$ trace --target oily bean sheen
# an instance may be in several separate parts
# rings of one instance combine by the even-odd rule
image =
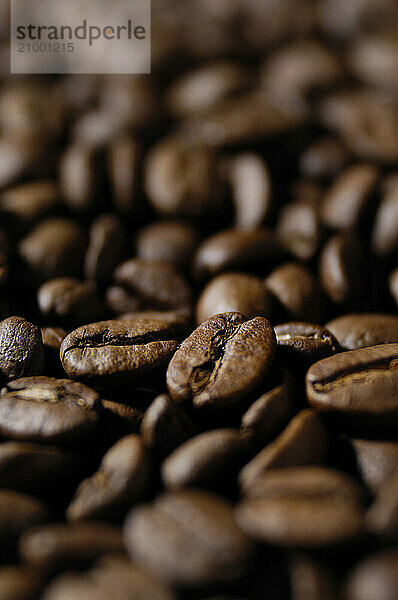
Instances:
[[[150,459],[138,435],[130,435],[119,440],[103,457],[98,471],[88,479],[84,480],[79,486],[73,499],[67,510],[67,517],[71,520],[117,520],[136,502],[145,498],[151,483],[151,466]]]
[[[333,546],[354,540],[361,535],[363,524],[362,493],[356,482],[343,473],[328,468],[311,466],[307,467],[278,469],[272,470],[262,476],[250,490],[237,509],[236,514],[238,523],[248,535],[269,543],[289,547],[307,547],[319,548]]]
[[[327,323],[326,326],[338,341],[341,347],[346,350],[351,350],[381,344],[393,342],[398,342],[398,316],[385,314],[371,313],[363,313],[361,314],[348,314],[337,318]]]
[[[174,331],[168,324],[158,320],[143,319],[131,321],[121,321],[113,320],[100,322],[81,327],[73,331],[63,340],[60,351],[60,355],[63,366],[69,377],[81,380],[96,387],[128,387],[133,383],[146,380],[151,380],[165,371],[170,360],[177,348],[177,343],[174,339]]]
[[[321,359],[334,354],[340,349],[337,341],[330,331],[320,325],[298,322],[290,322],[284,324],[276,325],[275,331],[277,342],[277,355],[282,364],[293,368],[299,364],[308,367],[313,363]]]
[[[264,317],[256,317],[250,320],[239,313],[225,313],[211,318],[203,323],[183,342],[171,361],[167,373],[167,384],[171,398],[179,402],[192,402],[195,408],[225,409],[238,403],[261,385],[271,365],[275,350],[275,334],[269,322]]]
[[[35,375],[40,375],[42,371],[44,358],[44,351],[40,329],[35,325],[21,317],[10,317],[0,322],[0,378],[3,382],[20,377]]]
[[[398,596],[398,548],[392,548],[370,555],[360,562],[350,573],[347,580],[345,590],[345,597],[349,600],[391,600],[397,600]]]
[[[322,360],[312,365],[307,373],[306,380],[307,396],[311,405],[321,411],[337,415],[346,420],[347,425],[362,425],[373,430],[384,426],[388,430],[397,428],[398,424],[398,342],[344,352]]]
[[[228,503],[215,496],[194,490],[185,490],[166,494],[158,499],[154,504],[140,507],[130,513],[125,524],[124,533],[126,546],[133,560],[148,569],[155,575],[172,583],[185,586],[192,586],[234,580],[246,572],[251,546],[247,539],[234,522],[232,509]]]
[[[99,426],[99,397],[97,393],[83,384],[66,379],[57,379],[44,377],[28,377],[15,380],[6,385],[1,391],[0,398],[0,432],[4,437],[19,440],[69,446],[75,446],[83,443],[93,436]]]

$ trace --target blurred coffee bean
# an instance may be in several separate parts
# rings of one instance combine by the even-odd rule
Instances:
[[[383,538],[394,542],[398,541],[398,467],[393,472],[391,476],[386,479],[378,490],[375,498],[367,514],[367,526],[372,533]]]
[[[105,288],[110,282],[113,271],[123,258],[125,248],[124,231],[121,221],[114,214],[105,214],[96,218],[91,225],[89,233],[89,243],[86,252],[84,262],[84,274],[86,279],[94,281],[97,285],[99,289]]]
[[[288,371],[284,369],[278,368],[272,371],[266,382],[266,390],[248,409],[242,416],[241,425],[241,429],[245,432],[252,435],[260,446],[262,446],[267,443],[277,434],[292,416],[295,411],[296,388],[293,380]]]
[[[170,454],[162,464],[161,469],[162,479],[166,488],[171,489],[185,487],[200,487],[224,490],[225,484],[232,481],[248,457],[252,446],[250,437],[241,432],[231,429],[216,429],[196,436],[182,444]]]
[[[55,182],[47,180],[32,181],[14,186],[4,191],[1,196],[0,201],[0,211],[5,214],[12,215],[17,221],[21,225],[25,227],[32,224],[39,219],[57,211],[59,207],[59,193]]]
[[[104,189],[105,160],[101,150],[89,148],[83,144],[75,144],[69,146],[61,157],[59,167],[60,189],[61,194],[66,204],[74,211],[83,213],[94,209],[101,199]]]
[[[21,558],[28,566],[43,567],[51,572],[60,568],[84,567],[94,561],[97,557],[110,553],[117,553],[122,551],[123,547],[121,531],[118,527],[102,523],[85,523],[73,524],[56,523],[47,525],[39,525],[26,530],[20,540],[19,546]]]
[[[39,163],[43,160],[44,148],[43,141],[31,136],[27,136],[18,137],[7,135],[9,136],[3,136],[0,142],[0,190],[9,186],[21,183],[29,177],[34,171],[38,171],[40,175],[44,175],[42,167]]]
[[[316,464],[322,464],[325,460],[328,448],[328,437],[327,432],[318,414],[314,411],[307,409],[299,412],[276,439],[257,454],[240,472],[239,481],[242,488],[246,491],[269,469]]]
[[[357,226],[360,218],[363,213],[370,195],[375,187],[379,174],[378,168],[370,164],[358,164],[349,167],[342,172],[332,184],[325,195],[323,201],[321,211],[321,217],[324,224],[332,229],[351,229]]]
[[[332,235],[324,246],[319,258],[319,279],[322,287],[333,303],[349,307],[360,307],[362,301],[360,292],[366,275],[364,271],[364,259],[362,247],[358,239],[351,234],[345,233]]]
[[[1,390],[0,399],[0,432],[5,438],[73,447],[80,445],[93,436],[99,426],[99,398],[96,392],[80,383],[65,379],[57,379],[41,376],[43,377],[25,377],[10,382]]]
[[[345,597],[349,600],[373,600],[376,598],[379,600],[397,600],[398,596],[398,550],[395,548],[384,550],[369,556],[357,564],[348,576],[345,588]]]
[[[338,600],[338,587],[336,577],[333,572],[323,565],[306,556],[297,553],[293,555],[290,561],[289,569],[292,600]]]
[[[76,222],[65,218],[50,218],[41,221],[27,236],[22,239],[19,245],[19,252],[22,257],[37,280],[44,281],[56,277],[66,276],[77,277],[81,274],[82,270],[84,252],[86,244],[84,232]]]
[[[67,572],[53,579],[45,589],[40,600],[72,600],[79,598],[86,600],[109,600],[109,591],[101,589],[99,585],[94,583],[87,574],[82,574]]]
[[[316,321],[320,320],[323,312],[322,300],[317,282],[308,268],[298,263],[285,263],[272,271],[265,280],[265,286],[277,300],[282,312],[292,319],[303,320],[307,320],[312,319]]]
[[[105,424],[106,430],[111,440],[113,435],[116,439],[132,433],[138,433],[143,419],[143,410],[138,407],[129,405],[119,401],[102,399],[102,405],[104,412],[103,419]]]
[[[279,218],[276,231],[280,244],[298,260],[310,260],[315,254],[318,249],[321,237],[321,231],[318,210],[311,203],[301,202],[294,202],[284,205],[279,214]]]
[[[146,261],[165,261],[172,264],[178,269],[187,270],[190,265],[193,254],[199,242],[199,236],[198,232],[194,226],[184,221],[160,221],[149,225],[139,231],[136,242],[137,257]]]
[[[364,313],[360,314],[349,314],[338,317],[327,323],[326,327],[334,336],[344,350],[351,350],[381,344],[393,342],[398,342],[398,316],[385,314],[371,313]]]
[[[394,270],[390,273],[389,280],[389,289],[392,296],[397,306],[398,304],[398,268]]]
[[[306,377],[307,395],[309,403],[320,411],[334,415],[342,422],[351,427],[362,427],[374,432],[383,428],[387,431],[396,429],[398,421],[398,398],[397,394],[398,384],[398,343],[390,343],[344,352],[324,359],[311,366]]]
[[[390,192],[385,193],[377,210],[372,235],[372,247],[375,254],[381,257],[388,256],[398,249],[398,187],[394,187]]]
[[[246,537],[238,528],[234,521],[231,506],[225,501],[210,494],[194,490],[185,490],[166,494],[152,504],[134,509],[129,515],[124,527],[125,543],[133,559],[157,576],[172,583],[184,586],[202,585],[217,582],[226,582],[237,579],[246,572],[251,547]]]
[[[0,229],[0,287],[4,285],[7,281],[9,277],[10,273],[11,244],[8,236],[6,232],[2,229]]]
[[[239,525],[248,535],[268,543],[290,547],[315,548],[322,548],[353,542],[363,534],[363,526],[362,491],[355,481],[343,473],[324,467],[309,467],[276,469],[263,474],[252,487],[237,509],[236,514]]]
[[[140,500],[144,500],[149,490],[151,482],[151,466],[149,457],[138,435],[130,435],[119,440],[104,456],[98,469],[95,474],[80,484],[66,512],[67,518],[72,521],[91,520],[115,520],[119,521],[131,506]]]
[[[266,289],[262,281],[255,276],[243,273],[228,273],[218,275],[209,282],[204,289],[198,299],[196,309],[196,322],[199,324],[213,316],[220,313],[233,312],[240,312],[250,319],[256,316],[264,316],[269,318],[272,313],[272,300],[271,295]]]
[[[324,137],[317,140],[307,147],[300,158],[300,171],[303,176],[313,178],[330,178],[335,176],[344,168],[350,157],[347,150],[340,141],[331,137]]]
[[[36,570],[27,567],[13,566],[2,566],[0,569],[0,597],[4,600],[35,600],[44,584],[44,577]]]
[[[107,296],[108,305],[115,313],[132,312],[146,310],[166,310],[189,309],[191,305],[191,291],[185,278],[169,263],[157,260],[146,260],[138,258],[128,260],[117,267],[114,273],[115,286],[108,289]],[[121,296],[113,292],[119,290],[126,292]],[[123,300],[121,305],[119,299]]]
[[[191,419],[183,407],[172,401],[167,394],[163,394],[156,397],[145,412],[140,431],[144,445],[152,451],[159,459],[163,459],[175,449],[195,435],[196,431],[195,426]]]
[[[234,205],[234,221],[236,229],[245,230],[253,229],[262,225],[269,215],[271,207],[271,176],[266,163],[259,155],[248,153],[241,153],[229,160],[226,165],[226,177],[230,184],[232,193],[232,198]]]
[[[244,65],[230,61],[214,61],[186,73],[171,84],[166,92],[166,101],[169,111],[175,116],[182,117],[205,110],[220,101],[248,87],[251,79],[250,71]]]
[[[195,255],[194,264],[195,273],[198,279],[204,279],[215,275],[223,271],[231,270],[258,271],[267,266],[274,263],[276,258],[281,255],[281,249],[273,233],[265,229],[255,229],[247,231],[242,231],[235,229],[228,229],[215,234],[207,238],[198,248]]]
[[[349,61],[351,68],[357,77],[365,83],[375,87],[393,91],[397,91],[397,82],[393,74],[398,71],[398,46],[396,28],[391,31],[386,30],[379,32],[377,30],[360,36],[354,41],[349,53]]]
[[[351,443],[355,454],[356,466],[361,478],[370,489],[374,493],[389,480],[392,475],[398,468],[398,442],[360,439],[352,439]]]
[[[98,295],[95,286],[93,282],[82,282],[76,279],[68,277],[60,277],[47,281],[39,287],[37,297],[38,305],[42,315],[49,321],[54,323],[59,322],[63,324],[72,326],[88,322],[96,321],[104,317],[105,310],[102,301]]]
[[[52,376],[56,374],[61,374],[63,371],[59,355],[60,347],[63,340],[67,333],[63,328],[57,327],[42,327],[41,331],[44,350],[44,368],[45,372]]]
[[[108,169],[107,174],[110,186],[113,204],[118,212],[128,215],[137,213],[141,207],[140,191],[139,186],[141,177],[142,161],[142,151],[139,141],[129,135],[122,135],[116,137],[109,146],[107,154],[107,163]]]
[[[63,366],[68,376],[101,388],[129,388],[131,384],[146,380],[150,381],[164,373],[170,360],[177,348],[177,343],[174,339],[174,332],[168,324],[157,320],[144,319],[131,321],[121,321],[113,320],[94,323],[80,327],[72,332],[63,340],[60,351],[60,355]]]
[[[275,334],[268,321],[262,317],[256,317],[250,320],[240,313],[225,313],[211,318],[200,325],[181,345],[171,360],[167,372],[167,385],[171,398],[177,402],[192,403],[195,409],[224,410],[229,409],[238,404],[259,388],[271,366],[275,350]]]
[[[5,489],[0,489],[0,536],[1,550],[0,555],[7,558],[8,562],[13,559],[16,545],[21,534],[28,528],[34,525],[45,523],[53,519],[50,509],[42,502],[37,499],[18,492]]]
[[[6,319],[0,322],[0,378],[2,382],[8,381],[20,377],[35,375],[40,375],[43,369],[44,355],[44,351],[40,328],[21,317],[14,316]]]

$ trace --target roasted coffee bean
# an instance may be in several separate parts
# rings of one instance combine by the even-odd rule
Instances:
[[[379,600],[397,600],[398,596],[398,551],[395,547],[377,553],[367,557],[358,564],[351,572],[348,577],[345,588],[345,597],[349,600],[373,600],[376,598]]]
[[[51,571],[61,568],[82,567],[94,561],[97,557],[111,553],[117,553],[123,551],[122,533],[118,527],[103,523],[85,523],[73,524],[56,523],[47,525],[39,525],[31,528],[24,532],[20,540],[19,547],[21,557],[28,566],[43,567]]]
[[[100,403],[98,394],[83,384],[66,379],[57,379],[44,377],[28,377],[15,380],[9,383],[1,390],[0,399],[0,432],[4,437],[19,440],[69,446],[73,447],[83,443],[91,437],[98,428]]]
[[[0,212],[11,215],[16,219],[18,223],[24,227],[32,224],[37,220],[57,210],[59,206],[59,194],[55,182],[49,180],[31,181],[10,188],[3,192],[0,198]]]
[[[398,304],[398,269],[396,269],[390,274],[389,281],[389,286],[390,292],[397,306]]]
[[[140,432],[145,446],[155,453],[158,458],[163,459],[176,448],[195,435],[196,431],[195,426],[191,419],[182,406],[172,401],[167,394],[163,394],[156,397],[145,412],[142,422]]]
[[[311,366],[306,376],[307,396],[310,404],[319,410],[337,416],[351,427],[364,427],[374,431],[383,427],[387,430],[396,429],[398,421],[398,344],[390,343],[346,352],[324,359]]]
[[[274,234],[268,230],[262,229],[246,230],[230,229],[218,233],[206,239],[198,248],[195,255],[194,266],[196,277],[200,280],[216,275],[221,272],[234,270],[257,271],[273,262],[281,254],[281,250]]]
[[[318,249],[321,237],[321,233],[318,210],[308,202],[301,201],[286,204],[281,210],[277,227],[277,236],[280,244],[298,260],[307,260],[312,259]]]
[[[329,330],[319,325],[299,322],[290,322],[275,326],[275,331],[277,342],[277,357],[281,364],[291,369],[296,373],[304,370],[304,374],[311,364],[321,359],[332,355],[340,350],[338,342]]]
[[[375,254],[381,257],[389,256],[398,249],[398,187],[394,186],[391,191],[387,190],[377,210],[372,235],[372,247]]]
[[[89,576],[85,574],[66,573],[54,578],[45,589],[40,600],[72,600],[79,598],[86,600],[109,600],[109,590],[105,590],[91,580]]]
[[[287,467],[322,464],[325,460],[328,448],[328,438],[326,430],[318,414],[314,411],[306,409],[297,414],[279,436],[262,450],[241,470],[239,478],[240,484],[244,490],[248,490],[267,470],[282,467]]]
[[[125,248],[124,237],[124,230],[122,224],[118,218],[111,214],[105,214],[96,218],[91,225],[89,235],[89,243],[86,252],[84,262],[84,274],[86,279],[94,281],[97,285],[99,289],[103,289],[110,283],[113,271],[123,258]]]
[[[227,482],[232,480],[242,466],[249,455],[252,444],[251,437],[234,429],[217,429],[200,434],[185,442],[170,454],[162,464],[161,469],[162,479],[166,488],[195,487],[214,488],[219,489]]]
[[[256,442],[260,445],[267,443],[278,433],[295,411],[296,387],[293,380],[288,371],[284,369],[278,368],[272,371],[266,382],[266,386],[267,390],[252,404],[242,417],[241,423],[241,427],[243,431],[254,436]]]
[[[81,274],[85,247],[86,243],[84,233],[78,224],[71,220],[63,218],[49,218],[40,222],[19,244],[19,250],[20,254],[31,270],[32,274],[38,281],[45,281],[52,278],[64,276],[77,277]]]
[[[166,100],[169,111],[174,115],[182,117],[207,109],[218,102],[235,93],[247,87],[250,81],[250,73],[244,65],[230,61],[215,61],[186,73],[180,78],[173,82],[166,92]]]
[[[298,263],[287,263],[273,270],[268,276],[265,281],[265,286],[278,301],[283,311],[292,319],[299,319],[306,320],[310,319],[319,320],[323,312],[321,295],[318,285],[311,272],[304,266]]]
[[[191,311],[187,307],[173,311],[153,310],[148,310],[128,312],[118,316],[118,320],[126,321],[130,321],[146,319],[153,320],[158,320],[168,324],[175,332],[178,339],[185,338],[192,329],[191,326]]]
[[[324,198],[321,211],[321,216],[325,225],[332,229],[351,229],[358,225],[361,216],[365,208],[366,203],[377,181],[379,173],[377,168],[370,164],[359,164],[347,168],[334,182]]]
[[[334,177],[346,164],[350,157],[347,150],[340,141],[330,137],[325,137],[317,140],[308,147],[300,157],[300,170],[303,176],[314,178],[325,178]]]
[[[177,348],[177,342],[173,339],[174,333],[168,324],[157,320],[144,319],[131,321],[104,321],[83,326],[70,333],[62,343],[60,351],[61,360],[64,368],[69,377],[81,380],[96,387],[127,388],[133,383],[150,380],[164,373],[170,360]]]
[[[172,583],[185,586],[193,586],[219,582],[225,582],[237,579],[246,572],[251,547],[246,537],[235,524],[231,507],[227,502],[207,493],[194,490],[185,490],[166,494],[151,505],[136,508],[129,514],[124,528],[125,542],[132,559],[149,570],[155,575]]]
[[[238,155],[229,161],[226,166],[226,175],[231,187],[234,206],[234,220],[236,228],[242,230],[250,230],[261,226],[270,214],[271,206],[271,175],[265,162],[259,155],[248,153]]]
[[[50,375],[61,375],[63,371],[59,355],[60,347],[63,340],[67,334],[65,329],[58,327],[42,327],[41,331],[44,350],[44,368],[46,373]]]
[[[108,433],[114,431],[116,435],[117,439],[127,434],[139,432],[144,413],[142,409],[117,401],[104,399],[102,402],[102,406],[104,410],[104,420],[106,427]]]
[[[354,451],[356,464],[357,469],[361,478],[370,489],[375,493],[380,487],[384,485],[398,467],[398,442],[394,442],[375,440],[352,439],[351,443]]]
[[[272,300],[271,295],[266,289],[262,281],[253,275],[242,273],[225,273],[217,276],[208,283],[199,297],[196,308],[196,322],[199,324],[217,314],[229,312],[240,312],[250,319],[256,316],[264,316],[269,318],[272,312]]]
[[[18,492],[5,489],[0,489],[0,536],[1,550],[0,555],[5,556],[6,554],[9,561],[13,556],[17,541],[21,534],[28,528],[34,525],[48,522],[53,519],[50,509],[42,502],[37,499]]]
[[[38,596],[45,580],[44,576],[35,570],[27,567],[13,566],[2,566],[0,569],[0,597],[4,600],[35,600]]]
[[[132,214],[135,215],[141,207],[141,202],[139,184],[140,184],[142,164],[142,152],[141,145],[138,139],[133,138],[128,134],[123,134],[113,139],[109,146],[107,156],[108,175],[111,191],[113,204],[118,212],[128,215]]]
[[[81,474],[82,456],[77,454],[67,453],[54,447],[30,443],[9,441],[0,443],[0,486],[6,488],[40,495],[42,493],[51,492],[50,487],[62,487],[63,483],[71,482]]]
[[[130,435],[119,440],[104,456],[97,472],[91,477],[80,484],[66,512],[67,516],[70,520],[119,520],[134,503],[144,499],[150,489],[151,481],[151,465],[149,457],[138,435]]]
[[[372,533],[386,539],[394,542],[398,541],[398,468],[396,468],[390,477],[388,477],[378,491],[374,501],[371,506],[367,514],[367,526]]]
[[[131,312],[146,310],[166,310],[189,309],[191,305],[191,291],[185,279],[171,264],[161,261],[149,261],[141,259],[131,259],[118,266],[114,274],[114,278],[116,285],[115,290],[120,289],[125,292],[122,296],[112,293],[112,288],[108,289],[107,298],[109,307],[116,313]],[[124,302],[119,306],[118,297],[122,298]]]
[[[21,317],[14,316],[6,319],[0,322],[0,377],[3,383],[10,380],[20,377],[34,375],[40,375],[43,369],[44,355],[44,351],[40,329],[35,325]]]
[[[363,280],[366,276],[363,270],[363,255],[362,248],[357,238],[350,234],[336,234],[327,241],[321,253],[319,261],[319,277],[322,288],[333,302],[340,305],[353,305],[356,307],[360,306],[360,292]]]
[[[398,316],[385,314],[371,313],[364,313],[360,314],[350,314],[339,317],[327,323],[326,328],[331,331],[343,349],[350,350],[386,343],[394,342],[398,342]]]
[[[275,350],[275,335],[268,321],[261,316],[249,320],[240,313],[226,313],[215,316],[201,324],[181,345],[170,362],[167,372],[167,385],[172,399],[178,402],[192,403],[196,409],[228,409],[239,403],[259,388],[271,366]]]
[[[138,232],[136,243],[137,257],[146,261],[165,261],[172,264],[178,269],[187,270],[189,266],[194,252],[199,242],[199,235],[194,226],[182,221],[173,221],[161,221],[147,226]]]
[[[94,283],[90,282],[82,282],[76,279],[68,277],[60,277],[48,281],[41,285],[38,291],[38,305],[42,314],[48,320],[52,322],[60,321],[61,323],[69,325],[79,325],[83,323],[95,321],[104,317],[104,307],[101,299],[98,295]]]
[[[352,542],[359,538],[363,532],[364,513],[361,505],[363,501],[361,489],[356,482],[343,473],[324,467],[304,467],[275,469],[263,474],[250,489],[236,511],[237,522],[248,535],[268,543],[290,547],[321,548]]]
[[[306,556],[295,552],[290,561],[289,568],[291,595],[292,600],[338,600],[338,587],[335,574],[325,566]]]
[[[385,30],[368,32],[361,35],[356,39],[351,48],[349,55],[349,60],[351,68],[357,77],[365,83],[389,90],[394,91],[397,87],[397,83],[393,75],[398,65],[397,61],[398,47],[396,36],[386,28]]]
[[[104,160],[102,152],[96,148],[79,142],[75,142],[65,149],[65,151],[61,157],[59,166],[60,188],[65,203],[75,212],[83,212],[93,210],[103,192],[104,182]]]

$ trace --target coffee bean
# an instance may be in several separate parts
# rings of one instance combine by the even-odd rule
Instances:
[[[177,404],[165,393],[156,397],[145,412],[140,431],[145,446],[155,453],[158,458],[163,459],[176,448],[195,435],[196,429],[194,424],[189,416],[185,411],[183,407]]]
[[[275,331],[277,342],[277,357],[281,364],[282,364],[296,373],[304,374],[311,364],[321,359],[332,355],[340,350],[339,344],[330,331],[322,326],[314,324],[298,322],[291,322],[283,324],[277,325]]]
[[[272,263],[281,254],[281,250],[274,234],[266,229],[256,229],[247,231],[234,229],[229,229],[218,233],[206,239],[198,248],[195,255],[194,266],[196,277],[200,280],[213,276],[221,272],[234,270],[257,271],[268,264]]]
[[[398,443],[376,440],[352,439],[351,442],[355,455],[356,465],[361,478],[374,493],[384,484],[398,467]]]
[[[157,310],[148,310],[128,312],[118,316],[118,320],[125,320],[130,321],[146,319],[153,320],[158,320],[167,323],[175,332],[177,339],[185,338],[191,330],[191,312],[189,308],[183,308],[172,311]]]
[[[0,489],[0,536],[1,550],[0,555],[4,556],[10,561],[13,557],[18,539],[23,532],[28,528],[34,525],[49,522],[52,518],[51,511],[44,503],[34,498],[18,492],[5,489]]]
[[[170,362],[167,373],[167,385],[172,399],[179,402],[191,402],[196,409],[230,409],[259,388],[271,366],[275,348],[275,336],[272,328],[265,318],[259,317],[249,320],[239,313],[227,313],[215,316],[201,324],[181,345]]]
[[[58,209],[59,205],[59,195],[55,182],[48,180],[41,180],[24,183],[12,187],[3,192],[0,199],[0,211],[8,215],[12,215],[22,227],[30,226],[39,219]]]
[[[68,376],[98,387],[127,388],[133,383],[150,380],[164,373],[170,360],[177,348],[177,342],[173,339],[174,333],[167,323],[156,320],[143,319],[131,321],[104,321],[83,326],[70,333],[62,342],[60,353],[62,364]]]
[[[200,324],[216,314],[228,312],[239,312],[250,318],[257,316],[263,316],[270,317],[272,310],[272,299],[270,294],[266,289],[261,280],[255,276],[243,273],[228,273],[218,275],[207,284],[199,297],[196,308],[196,322]]]
[[[311,600],[338,600],[338,588],[336,578],[333,572],[322,564],[305,555],[296,552],[290,560],[289,568],[292,600],[305,600],[311,598]]]
[[[45,281],[52,278],[64,276],[79,277],[82,270],[83,257],[85,248],[85,237],[82,229],[72,220],[61,218],[49,218],[42,221],[19,243],[19,253],[26,262],[35,278],[40,281]]]
[[[345,588],[345,597],[349,600],[373,600],[376,598],[379,600],[396,600],[397,596],[398,582],[398,550],[395,548],[391,548],[369,556],[360,562],[351,572],[348,577]]]
[[[282,467],[322,464],[326,458],[328,443],[328,437],[324,425],[316,412],[307,409],[299,412],[276,439],[257,454],[240,472],[239,481],[242,488],[247,491],[267,470]]]
[[[115,271],[114,279],[118,287],[125,291],[125,296],[130,304],[126,306],[118,306],[109,290],[107,296],[108,304],[113,311],[119,313],[146,310],[165,310],[188,309],[191,304],[191,291],[184,277],[174,269],[171,264],[160,261],[148,261],[140,259],[131,259],[120,265]]]
[[[0,597],[4,600],[32,600],[38,597],[39,594],[44,582],[44,577],[36,571],[27,567],[9,566],[2,566],[0,569]]]
[[[385,539],[396,542],[398,539],[398,467],[396,467],[391,476],[386,479],[378,491],[374,501],[371,506],[367,514],[367,526],[372,533]]]
[[[344,171],[340,175],[334,182],[324,198],[322,206],[321,215],[323,221],[325,225],[332,229],[352,229],[357,225],[370,195],[376,184],[379,173],[377,168],[370,164],[359,164],[349,167]]]
[[[60,346],[67,333],[63,328],[57,327],[42,327],[41,331],[44,350],[44,368],[46,373],[53,376],[60,375],[63,371],[59,355]]]
[[[319,277],[322,287],[331,300],[337,304],[356,307],[360,306],[361,297],[360,290],[366,275],[363,271],[363,254],[361,246],[357,238],[351,234],[338,234],[328,239],[321,253],[319,260]]]
[[[242,417],[241,423],[241,427],[243,431],[254,436],[258,444],[261,446],[270,441],[278,433],[295,411],[295,404],[296,388],[293,380],[288,371],[279,368],[273,370],[266,383],[267,390],[252,404]]]
[[[139,435],[130,435],[119,440],[104,456],[98,469],[94,475],[80,484],[66,512],[68,519],[73,520],[119,520],[134,503],[144,499],[150,489],[151,481],[151,465],[149,457],[144,448]]]
[[[84,274],[86,279],[94,281],[97,285],[99,289],[105,288],[110,282],[113,271],[123,258],[125,248],[124,237],[124,230],[121,222],[118,218],[111,214],[105,214],[96,218],[91,225],[89,235],[90,237],[84,260]]]
[[[303,175],[307,177],[318,178],[325,178],[334,177],[346,164],[350,158],[349,153],[341,142],[331,137],[323,137],[313,142],[304,152],[300,158],[300,170]]]
[[[183,443],[166,458],[161,467],[162,480],[166,488],[195,487],[203,487],[213,489],[219,489],[227,482],[232,480],[242,466],[249,455],[251,447],[251,438],[243,433],[232,429],[215,429],[201,434]]]
[[[26,530],[20,539],[19,548],[21,557],[26,564],[30,566],[45,568],[51,572],[58,569],[77,567],[83,567],[92,562],[98,557],[110,553],[117,553],[122,551],[123,547],[121,531],[118,527],[103,523],[85,523],[73,524],[56,523],[47,525],[39,525]]]
[[[14,316],[6,319],[0,322],[0,377],[3,382],[11,380],[20,377],[34,375],[40,375],[43,369],[44,351],[40,329],[35,325],[21,317]]]
[[[396,305],[398,305],[398,269],[396,269],[390,274],[389,281],[389,286],[390,292],[394,300]]]
[[[52,580],[45,589],[40,600],[72,600],[79,598],[86,600],[109,600],[109,590],[104,590],[98,585],[93,582],[87,574],[80,574],[66,573]]]
[[[80,473],[80,468],[84,461],[80,455],[63,452],[57,448],[38,444],[11,441],[0,443],[0,487],[41,495],[51,491],[49,486],[62,487],[64,482],[73,481]]]
[[[318,212],[317,208],[308,203],[301,201],[288,203],[281,208],[279,219],[277,226],[277,234],[280,244],[298,260],[309,260],[314,256],[319,246],[321,236],[321,232]]]
[[[346,475],[328,468],[311,466],[293,468],[275,469],[263,474],[251,488],[246,496],[236,510],[237,521],[246,534],[265,542],[288,547],[321,548],[352,542],[359,538],[363,531],[362,493],[358,485]]]
[[[18,440],[56,444],[74,447],[83,443],[93,435],[98,428],[99,422],[99,397],[97,393],[83,384],[65,379],[56,379],[42,376],[21,378],[8,383],[1,391],[0,398],[0,432],[4,437]]]
[[[117,211],[124,215],[135,214],[141,209],[140,186],[142,163],[142,150],[139,140],[128,134],[123,134],[113,139],[109,146],[107,156],[108,176],[111,189],[113,203]]]
[[[194,252],[199,242],[199,236],[198,232],[194,226],[182,221],[173,221],[161,221],[150,225],[140,230],[137,237],[136,243],[137,257],[146,261],[165,261],[172,264],[178,269],[187,270],[189,266]]]
[[[133,560],[161,578],[178,585],[187,586],[203,585],[215,582],[224,582],[237,579],[246,572],[251,547],[248,541],[235,524],[231,507],[227,502],[207,493],[194,490],[186,490],[165,494],[153,504],[135,509],[129,514],[124,528],[125,542]]]
[[[82,282],[76,279],[67,277],[62,277],[49,280],[40,286],[37,299],[40,310],[43,316],[52,322],[60,321],[62,324],[75,325],[98,320],[104,317],[104,307],[102,301],[97,293],[94,283],[90,282]]]
[[[396,90],[397,84],[395,79],[392,75],[394,71],[398,66],[397,60],[398,48],[396,37],[386,29],[379,31],[365,32],[356,39],[349,53],[349,57],[350,67],[358,78],[366,84],[374,85],[378,87],[393,91]]]
[[[348,350],[352,350],[385,343],[398,342],[398,317],[394,315],[371,313],[363,313],[361,314],[352,314],[344,315],[333,320],[326,324],[327,329],[331,331],[343,349]]]
[[[292,319],[298,319],[306,320],[311,318],[316,321],[319,320],[323,311],[320,291],[316,281],[310,271],[304,266],[298,263],[287,263],[273,270],[268,276],[265,281],[265,286],[278,301],[282,310]]]
[[[75,212],[84,212],[92,210],[98,203],[104,188],[104,158],[101,150],[79,142],[75,142],[66,149],[61,157],[59,166],[60,188],[65,203]]]
[[[351,427],[364,427],[374,431],[382,427],[388,429],[395,429],[397,425],[398,409],[397,400],[398,378],[398,344],[392,343],[354,350],[338,354],[320,361],[311,366],[306,376],[307,396],[311,405],[324,412],[338,416],[347,425]]]
[[[131,406],[119,401],[102,399],[102,405],[104,412],[103,418],[108,434],[113,432],[117,439],[131,433],[138,433],[143,419],[143,410],[137,407]]]
[[[397,188],[393,188],[391,192],[387,192],[382,199],[376,214],[372,234],[372,247],[375,254],[381,257],[388,256],[398,249],[398,193]]]

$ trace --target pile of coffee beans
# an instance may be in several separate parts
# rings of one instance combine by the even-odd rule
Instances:
[[[152,74],[147,76],[0,77],[0,599],[14,600],[398,600],[398,4],[392,0],[152,0]],[[7,59],[2,9],[0,63]]]

